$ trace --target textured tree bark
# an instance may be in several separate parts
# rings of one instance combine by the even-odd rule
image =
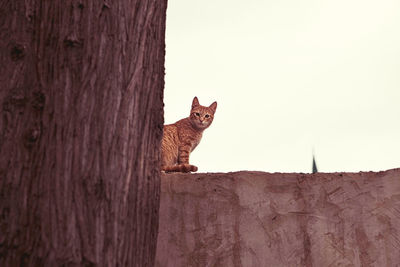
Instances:
[[[162,136],[165,39],[166,0],[127,0],[111,1],[89,0],[51,0],[12,0],[0,2],[0,109],[0,266],[152,266],[154,262],[158,225],[159,191],[160,182],[159,149]]]

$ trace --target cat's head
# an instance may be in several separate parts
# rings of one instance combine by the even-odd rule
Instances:
[[[205,129],[210,126],[213,120],[214,116],[217,106],[217,102],[214,102],[208,107],[200,105],[197,97],[194,97],[191,110],[190,119],[192,123],[196,128],[201,129]]]

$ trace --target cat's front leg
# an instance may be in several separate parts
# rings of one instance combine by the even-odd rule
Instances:
[[[184,145],[179,147],[178,163],[181,167],[182,165],[182,170],[185,172],[195,172],[199,169],[196,166],[189,164],[189,155],[191,150],[191,146],[189,145]]]

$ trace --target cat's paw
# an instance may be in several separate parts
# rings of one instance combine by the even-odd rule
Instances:
[[[191,172],[195,172],[199,169],[196,166],[188,164],[178,164],[180,165],[168,166],[164,166],[160,169],[163,171],[167,173],[172,172],[182,172],[186,173]]]
[[[193,165],[189,165],[191,166],[191,170],[189,171],[193,172],[197,172],[198,171],[198,167]]]
[[[180,165],[182,166],[182,171],[185,172],[195,172],[199,169],[195,166],[190,164],[184,164]]]

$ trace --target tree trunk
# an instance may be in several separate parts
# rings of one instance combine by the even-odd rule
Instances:
[[[0,266],[152,266],[154,262],[158,225],[159,191],[160,182],[159,149],[162,135],[163,115],[164,59],[165,52],[164,37],[167,0],[121,0],[117,1],[83,0],[6,0],[0,2],[0,109]]]

